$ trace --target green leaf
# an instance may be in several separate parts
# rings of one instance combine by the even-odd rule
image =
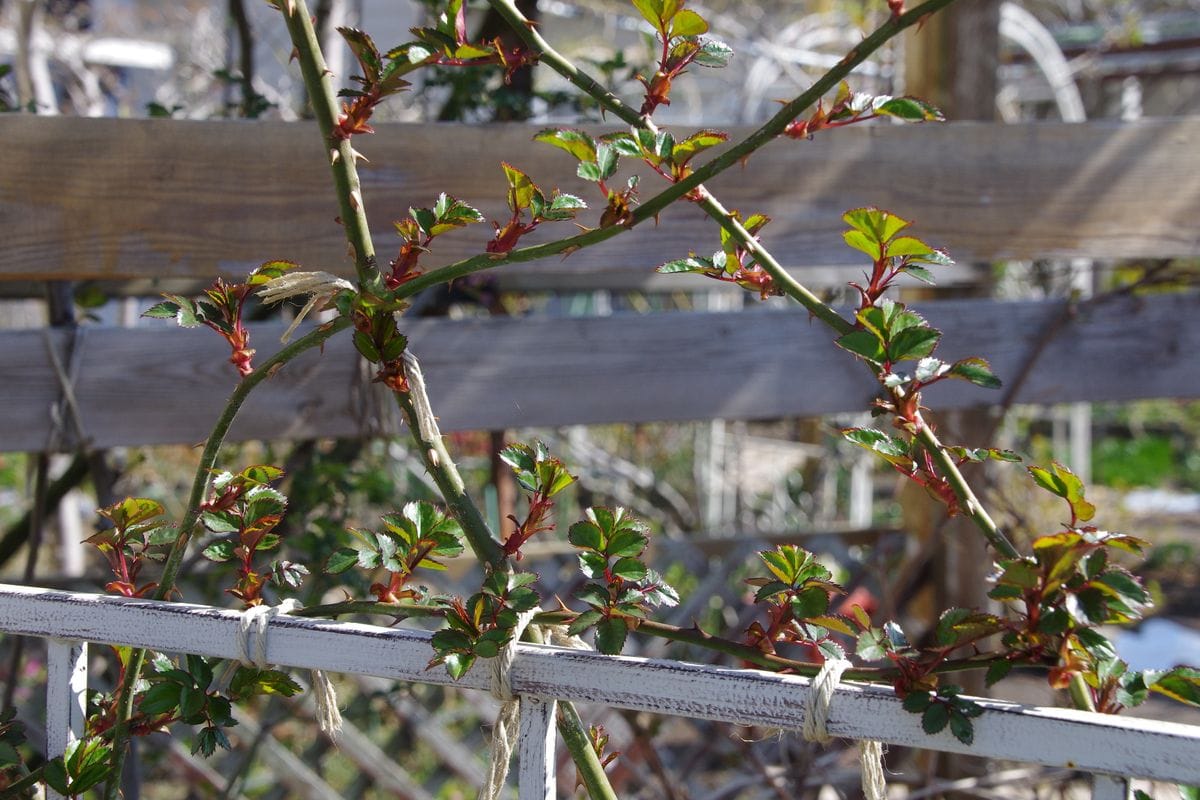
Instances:
[[[878,454],[890,463],[899,466],[906,467],[912,463],[908,443],[901,439],[875,429],[861,428],[845,428],[841,432],[844,438],[855,444]]]
[[[813,587],[802,591],[791,598],[790,605],[793,616],[799,620],[805,620],[823,615],[829,610],[829,594],[822,587]]]
[[[534,195],[540,193],[535,185],[527,174],[506,162],[502,162],[502,167],[509,186],[507,197],[509,209],[515,213],[529,208],[533,200]]]
[[[665,263],[656,268],[656,272],[663,274],[694,272],[710,272],[717,269],[712,259],[692,255],[687,258]]]
[[[615,173],[619,160],[619,154],[617,149],[611,145],[602,142],[597,144],[595,161],[581,162],[577,168],[577,175],[586,180],[597,182],[607,180]]]
[[[982,387],[996,389],[1001,387],[1002,383],[992,372],[989,364],[985,359],[977,357],[970,357],[955,362],[949,369],[948,377],[963,379]]]
[[[985,681],[986,685],[990,687],[1002,680],[1011,672],[1013,666],[1012,662],[1005,660],[992,662],[988,667],[986,674]]]
[[[348,570],[355,566],[358,562],[359,558],[359,554],[356,549],[342,547],[332,553],[327,559],[324,567],[324,571],[329,574],[339,574]]]
[[[646,565],[638,559],[630,557],[624,557],[616,560],[611,569],[613,575],[629,581],[639,581],[644,579],[648,573],[648,569]]]
[[[843,216],[843,220],[853,229],[865,235],[866,240],[881,245],[889,240],[901,230],[909,226],[910,222],[888,212],[872,207],[865,207],[847,211]]]
[[[1149,687],[1153,691],[1189,705],[1200,706],[1200,670],[1193,667],[1182,666],[1158,675],[1153,680]]]
[[[568,627],[568,636],[578,636],[594,625],[603,618],[603,614],[599,611],[592,609],[579,614]]]
[[[442,662],[447,672],[453,680],[458,680],[464,676],[470,669],[474,662],[475,656],[469,653],[450,653],[443,657]]]
[[[891,99],[875,107],[875,113],[882,115],[891,116],[908,122],[944,121],[944,116],[940,110],[931,104],[918,98],[906,96]]]
[[[214,542],[203,549],[202,556],[211,561],[222,563],[233,559],[237,556],[235,552],[237,545],[234,541],[228,540],[223,540]]]
[[[887,357],[883,344],[876,335],[868,331],[856,330],[839,337],[836,342],[838,346],[875,364],[881,364]]]
[[[902,703],[903,708],[910,713],[924,713],[931,705],[933,701],[933,697],[929,692],[923,691],[913,691],[906,695]]]
[[[597,157],[596,148],[596,141],[588,134],[578,130],[563,128],[549,128],[541,131],[534,136],[534,141],[546,143],[564,150],[581,162],[595,162]]]
[[[382,63],[379,52],[370,36],[363,31],[348,27],[340,27],[336,29],[342,36],[358,61],[363,72],[362,76],[369,85],[377,82],[382,68]]]
[[[177,708],[180,697],[179,685],[164,681],[153,685],[142,695],[138,707],[139,712],[152,716],[168,713]]]
[[[887,352],[891,363],[928,356],[934,351],[941,336],[941,332],[932,328],[923,328],[913,327],[898,331],[887,343]]]
[[[260,670],[256,668],[240,666],[230,683],[229,693],[234,700],[243,700],[256,696],[278,696],[289,697],[297,695],[303,691],[302,687],[286,673],[279,670],[269,669]]]
[[[604,536],[598,525],[590,521],[583,521],[573,524],[568,530],[568,541],[574,546],[591,550],[603,552],[605,543]]]
[[[930,704],[925,710],[922,715],[922,727],[925,733],[931,735],[938,733],[944,729],[949,721],[950,717],[950,712],[947,704],[936,702]]]
[[[710,37],[704,37],[695,43],[698,47],[693,63],[699,66],[711,68],[722,68],[728,65],[734,54],[733,49],[726,44]]]
[[[597,648],[602,654],[613,655],[619,654],[623,648],[628,631],[627,622],[621,617],[610,617],[596,624],[596,632],[595,639]]]
[[[1084,499],[1084,487],[1082,481],[1066,467],[1057,462],[1053,462],[1050,468],[1032,466],[1027,469],[1037,485],[1066,500],[1069,504],[1077,520],[1086,521],[1092,519],[1095,513],[1095,507]]]
[[[860,251],[864,253],[874,261],[879,260],[882,256],[882,247],[880,243],[874,239],[871,235],[858,230],[851,230],[843,233],[843,237],[846,244],[852,248]]]
[[[692,134],[680,142],[675,144],[670,155],[672,162],[677,165],[682,166],[700,152],[720,144],[728,140],[728,134],[722,132],[710,130],[702,130]]]
[[[674,15],[670,29],[671,38],[677,37],[698,36],[708,32],[709,28],[708,23],[697,13],[689,9],[682,9]]]
[[[973,724],[969,718],[960,713],[951,712],[949,718],[949,723],[950,729],[955,738],[964,744],[970,746],[973,742]]]

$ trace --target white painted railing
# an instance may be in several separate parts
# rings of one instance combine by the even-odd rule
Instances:
[[[511,673],[512,689],[522,697],[518,780],[520,800],[546,800],[554,797],[554,703],[560,699],[737,724],[800,730],[811,684],[805,677],[597,653],[521,643]],[[931,737],[922,731],[919,717],[902,709],[900,699],[884,687],[842,684],[832,704],[827,728],[833,736],[1072,769],[1095,774],[1093,796],[1097,800],[1127,798],[1130,777],[1200,785],[1200,727],[979,700],[986,712],[975,720],[975,742],[968,748],[946,731]],[[49,639],[47,753],[58,754],[82,731],[87,641],[230,659],[239,658],[239,612],[211,607],[0,585],[0,631]],[[483,690],[489,689],[489,670],[475,669],[455,684],[440,667],[427,668],[432,653],[426,632],[278,615],[269,622],[266,659],[277,665]]]

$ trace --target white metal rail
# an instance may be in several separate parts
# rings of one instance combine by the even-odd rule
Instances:
[[[519,785],[520,800],[544,800],[554,797],[553,721],[555,699],[734,723],[799,730],[802,724],[811,681],[802,677],[660,660],[616,656],[522,643],[512,669],[512,689],[522,696]],[[1103,800],[1128,797],[1130,777],[1200,785],[1200,727],[979,700],[986,712],[975,720],[975,743],[968,748],[946,731],[931,737],[922,731],[919,717],[904,710],[895,694],[882,686],[842,685],[832,705],[827,729],[834,736],[1080,770],[1096,774],[1092,797]],[[47,752],[56,755],[83,731],[82,696],[86,688],[86,641],[232,659],[239,657],[239,612],[212,607],[0,585],[0,631],[49,639]],[[271,619],[266,658],[277,665],[434,684],[453,684],[441,667],[427,668],[432,653],[427,632],[286,616]],[[488,690],[489,671],[476,668],[455,685],[465,688]]]

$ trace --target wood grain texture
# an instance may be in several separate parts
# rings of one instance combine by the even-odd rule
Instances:
[[[1179,180],[1200,170],[1200,118],[1066,124],[872,126],[821,134],[810,142],[780,141],[709,184],[727,207],[772,215],[764,240],[785,266],[858,264],[860,259],[841,242],[841,213],[871,203],[916,221],[918,233],[964,262],[1009,258],[1079,257],[1102,258],[1195,256],[1200,253],[1200,182]],[[240,275],[263,260],[283,258],[345,274],[351,273],[318,134],[309,124],[55,118],[9,115],[0,119],[7,155],[0,163],[0,223],[7,235],[0,253],[0,277],[7,280],[171,278]],[[399,244],[389,223],[406,215],[410,205],[429,206],[443,190],[477,206],[492,219],[503,217],[504,185],[498,162],[503,158],[528,171],[544,187],[579,193],[591,204],[602,200],[592,186],[577,179],[570,156],[530,140],[536,128],[524,126],[384,125],[357,145],[371,161],[362,167],[365,199],[382,260]],[[605,285],[638,285],[662,261],[717,249],[717,232],[696,208],[669,209],[656,228],[650,224],[567,259],[504,267],[502,274],[526,286],[562,279],[580,284],[589,274]],[[439,240],[430,267],[481,252],[491,227],[481,224]],[[648,178],[642,192],[648,196],[662,184]],[[555,237],[575,230],[564,224]]]
[[[421,362],[443,431],[666,420],[779,418],[865,410],[876,390],[866,370],[833,344],[829,333],[802,313],[746,312],[605,317],[405,321],[403,328]],[[77,334],[74,385],[88,442],[98,447],[201,442],[236,382],[224,343],[210,332],[162,328],[146,329],[84,328]],[[1080,401],[1122,401],[1143,398],[1200,397],[1200,373],[1190,359],[1200,348],[1200,293],[1117,300],[1084,308],[1065,325],[1036,361],[1016,400],[1023,403],[1046,404]],[[386,409],[391,401],[360,375],[351,343],[343,335],[292,363],[253,392],[233,427],[230,439],[293,439],[363,435],[371,431],[370,399]],[[943,359],[984,355],[1002,379],[1012,381],[1038,347],[1039,338],[1067,312],[1062,303],[949,301],[921,306],[933,324],[944,331]],[[49,362],[42,332],[0,332],[0,404],[7,418],[0,430],[1,451],[33,451],[45,448],[52,435],[51,412],[61,395],[58,380]],[[927,391],[928,405],[935,410],[999,403],[1001,393],[950,380]],[[255,326],[251,340],[262,356],[276,348],[281,325]],[[73,431],[68,424],[63,441],[70,445]]]
[[[834,737],[878,740],[896,745],[1190,784],[1200,783],[1200,728],[1168,722],[1122,718],[1061,709],[1028,707],[1000,701],[979,700],[985,711],[975,722],[975,742],[966,747],[946,731],[930,737],[922,731],[920,717],[903,710],[900,699],[885,687],[844,684],[835,693],[827,728]],[[793,730],[802,727],[810,681],[797,676],[521,644],[511,672],[516,693],[671,715]],[[67,638],[226,658],[238,658],[239,612],[181,603],[167,603],[0,585],[0,630],[26,635]],[[268,661],[281,665],[444,685],[452,683],[444,670],[427,666],[432,653],[427,632],[282,616],[271,619],[266,643]],[[455,684],[463,688],[487,691],[491,675],[476,668]]]

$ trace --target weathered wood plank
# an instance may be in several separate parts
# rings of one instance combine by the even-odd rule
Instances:
[[[518,800],[553,800],[556,796],[556,760],[555,756],[556,732],[555,722],[556,700],[529,696],[520,698],[520,725],[518,754]]]
[[[948,730],[931,737],[922,731],[920,717],[903,710],[901,700],[884,687],[844,684],[836,691],[827,728],[834,737],[878,740],[896,745],[1191,784],[1200,783],[1200,728],[1167,722],[1114,717],[1061,709],[1028,707],[1002,701],[978,700],[985,710],[975,723],[975,743],[963,746]],[[802,727],[810,681],[797,676],[521,644],[511,672],[515,693],[739,724],[796,730]],[[181,603],[167,603],[0,585],[0,630],[26,635],[62,637],[224,658],[237,658],[240,612]],[[270,620],[266,659],[280,665],[487,690],[491,679],[486,670],[475,669],[455,683],[443,670],[427,668],[431,655],[428,632],[283,616]]]
[[[759,419],[865,410],[876,390],[865,369],[831,343],[831,336],[803,313],[672,314],[554,319],[411,320],[403,326],[420,360],[443,431],[712,418]],[[74,384],[87,439],[97,447],[199,442],[207,433],[236,381],[222,341],[204,330],[83,328],[77,335]],[[1118,300],[1083,310],[1045,348],[1017,396],[1019,402],[1040,404],[1164,397],[1200,397],[1200,373],[1191,361],[1200,348],[1200,293]],[[350,341],[342,336],[297,360],[254,392],[232,429],[232,440],[359,436],[370,429],[366,400],[373,389],[360,375]],[[944,331],[943,358],[984,355],[1002,379],[1013,381],[1037,346],[1042,333],[1065,313],[1063,304],[953,301],[922,306],[930,320]],[[6,422],[0,429],[0,450],[40,450],[52,438],[51,410],[61,394],[58,379],[48,359],[43,332],[0,332],[0,403]],[[997,403],[1002,395],[953,380],[928,390],[928,401],[935,410]],[[251,342],[264,354],[276,348],[280,325],[254,327]],[[72,440],[69,415],[64,415],[66,443]]]
[[[88,671],[87,663],[89,645],[85,642],[57,639],[48,639],[47,644],[46,738],[46,758],[53,758],[63,755],[70,745],[85,736]],[[52,800],[62,800],[63,796],[50,788],[46,796]]]
[[[810,142],[781,141],[710,185],[728,207],[769,213],[775,220],[764,239],[786,266],[857,264],[856,254],[841,243],[841,212],[872,203],[918,221],[920,233],[964,261],[1063,256],[1105,258],[1194,256],[1200,253],[1200,236],[1192,223],[1200,214],[1200,184],[1178,180],[1200,170],[1200,118],[1076,124],[873,126],[820,135]],[[0,161],[0,223],[7,235],[0,253],[0,278],[7,280],[169,278],[238,275],[263,260],[281,258],[345,273],[348,263],[318,136],[309,124],[53,118],[11,115],[0,119],[6,157]],[[570,156],[530,140],[535,129],[523,126],[379,125],[379,133],[357,145],[372,160],[362,168],[366,200],[383,260],[398,242],[389,223],[446,191],[478,206],[493,219],[503,216],[504,187],[498,162],[502,157],[528,170],[539,182],[599,200],[575,175]],[[670,209],[657,227],[648,226],[566,259],[505,267],[503,273],[526,285],[545,279],[596,274],[608,285],[639,282],[664,260],[716,248],[716,232],[695,208]],[[488,225],[441,238],[431,265],[481,252]]]

